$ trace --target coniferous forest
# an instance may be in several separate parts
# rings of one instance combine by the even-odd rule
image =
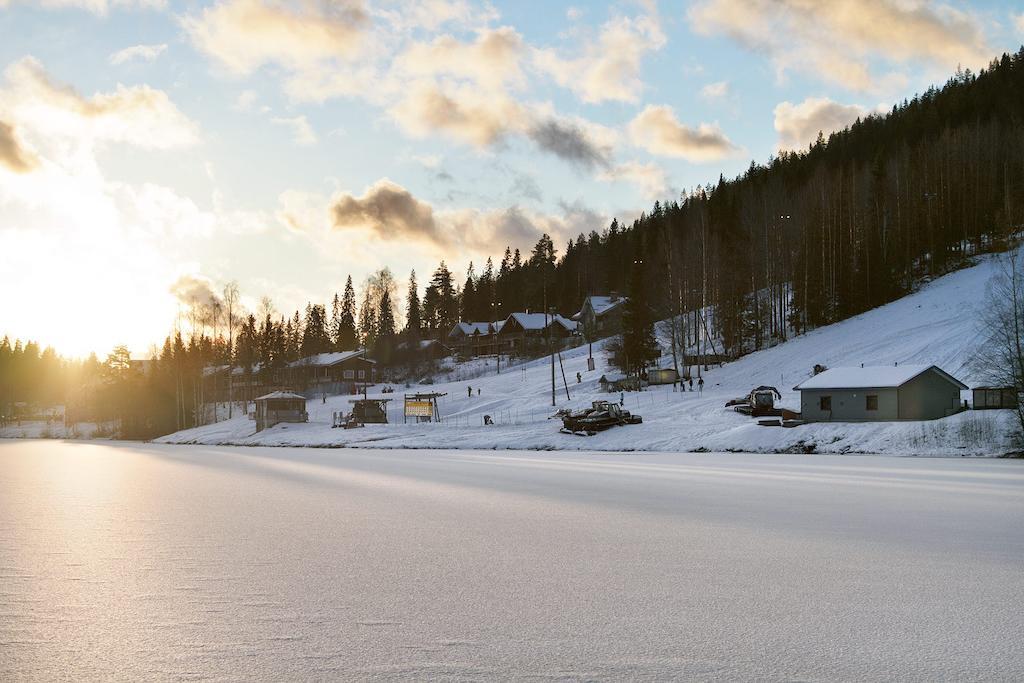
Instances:
[[[585,295],[617,292],[637,300],[638,327],[670,319],[669,331],[681,348],[696,343],[701,335],[713,337],[724,355],[737,356],[895,300],[927,280],[965,265],[972,255],[1004,249],[1024,222],[1024,49],[996,60],[980,72],[960,71],[944,84],[816,141],[805,150],[781,152],[763,164],[753,163],[743,175],[695,188],[674,200],[656,204],[630,224],[610,223],[569,239],[561,249],[545,234],[527,254],[510,247],[481,264],[471,264],[465,276],[451,272],[443,261],[424,282],[411,273],[403,306],[394,275],[383,267],[357,289],[352,282],[327,305],[309,303],[304,313],[282,314],[265,300],[259,312],[239,313],[237,286],[229,285],[222,296],[194,302],[188,327],[169,336],[155,357],[155,370],[144,380],[133,377],[123,353],[117,349],[106,362],[67,363],[33,345],[5,340],[0,346],[0,406],[44,400],[74,402],[85,376],[101,386],[136,384],[137,399],[108,398],[102,410],[112,415],[144,411],[131,420],[137,436],[161,433],[194,424],[202,367],[219,364],[268,370],[305,355],[363,345],[385,364],[402,363],[403,342],[444,337],[457,320],[493,321],[515,311],[552,309],[567,316],[577,311]],[[28,382],[29,366],[46,368],[46,382]]]

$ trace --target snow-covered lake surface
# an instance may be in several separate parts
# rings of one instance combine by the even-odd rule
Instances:
[[[18,440],[0,443],[0,680],[113,679],[264,680],[401,678],[500,679],[1020,680],[1024,675],[1024,462],[1001,460],[666,453],[567,453],[239,448]]]

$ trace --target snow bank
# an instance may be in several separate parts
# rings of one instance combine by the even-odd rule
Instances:
[[[498,372],[493,359],[475,359],[464,376],[480,376],[404,390],[447,392],[440,405],[444,421],[439,424],[402,424],[400,387],[389,410],[390,424],[347,430],[330,428],[333,411],[350,411],[349,397],[341,396],[308,402],[309,424],[281,424],[257,434],[254,422],[243,417],[169,435],[158,440],[167,443],[340,447],[611,450],[879,453],[903,455],[1000,455],[1013,449],[1014,416],[1008,411],[971,412],[932,422],[867,423],[819,423],[790,428],[759,427],[756,421],[724,408],[725,402],[763,384],[779,387],[783,406],[799,410],[799,394],[791,388],[811,376],[814,364],[834,366],[935,364],[970,386],[981,382],[969,365],[983,339],[977,317],[996,264],[989,258],[974,266],[938,279],[901,300],[704,372],[704,393],[674,391],[670,385],[624,396],[625,408],[643,416],[644,424],[617,428],[588,438],[561,434],[552,416],[550,360],[544,358]],[[598,378],[609,371],[603,342],[593,345],[598,370],[587,372],[587,346],[569,350],[562,357],[570,400],[562,383],[562,370],[556,362],[557,406],[579,408],[599,398],[619,398],[600,392]],[[484,426],[484,415],[490,415],[495,425]]]

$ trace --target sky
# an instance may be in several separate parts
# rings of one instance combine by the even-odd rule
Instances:
[[[103,355],[118,343],[142,358],[173,329],[190,302],[217,297],[227,282],[236,281],[249,311],[268,295],[282,314],[329,300],[350,274],[358,287],[372,271],[387,265],[403,284],[415,268],[422,286],[442,258],[462,278],[471,260],[479,271],[488,255],[499,261],[506,245],[527,250],[546,232],[562,251],[568,238],[636,217],[656,200],[670,200],[699,185],[734,176],[782,149],[803,148],[815,138],[945,81],[959,67],[975,70],[1024,42],[1024,2],[939,3],[922,0],[623,0],[619,2],[400,0],[0,0],[0,333],[53,346],[66,356]]]

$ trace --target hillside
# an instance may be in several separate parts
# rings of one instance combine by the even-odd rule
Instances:
[[[760,384],[776,385],[783,393],[783,405],[799,410],[799,395],[791,388],[811,374],[812,365],[935,363],[972,386],[979,381],[969,364],[981,342],[978,315],[988,282],[995,271],[995,260],[988,256],[971,267],[939,278],[907,297],[832,325],[826,326],[705,373],[705,392],[674,392],[671,386],[653,387],[644,392],[625,394],[625,408],[643,415],[644,424],[613,429],[590,438],[559,434],[551,405],[549,360],[543,358],[509,371],[468,380],[407,389],[448,392],[441,404],[443,424],[401,424],[401,387],[389,413],[392,423],[353,430],[331,429],[331,413],[349,409],[348,397],[330,397],[327,402],[309,401],[309,424],[282,424],[255,435],[254,422],[244,417],[173,434],[158,440],[167,443],[381,447],[630,450],[692,451],[697,449],[766,452],[792,451],[881,453],[915,455],[995,455],[1011,450],[1012,416],[1007,411],[967,413],[928,423],[812,424],[790,429],[758,427],[755,421],[723,408],[725,401]],[[597,371],[586,372],[587,347],[576,348],[563,355],[572,400],[567,402],[559,378],[558,407],[579,407],[609,395],[599,392],[598,379],[607,369],[602,344],[595,344]],[[491,415],[496,425],[483,426],[483,415]],[[574,383],[577,371],[584,377],[581,384]],[[473,386],[473,397],[467,397],[467,386]]]

